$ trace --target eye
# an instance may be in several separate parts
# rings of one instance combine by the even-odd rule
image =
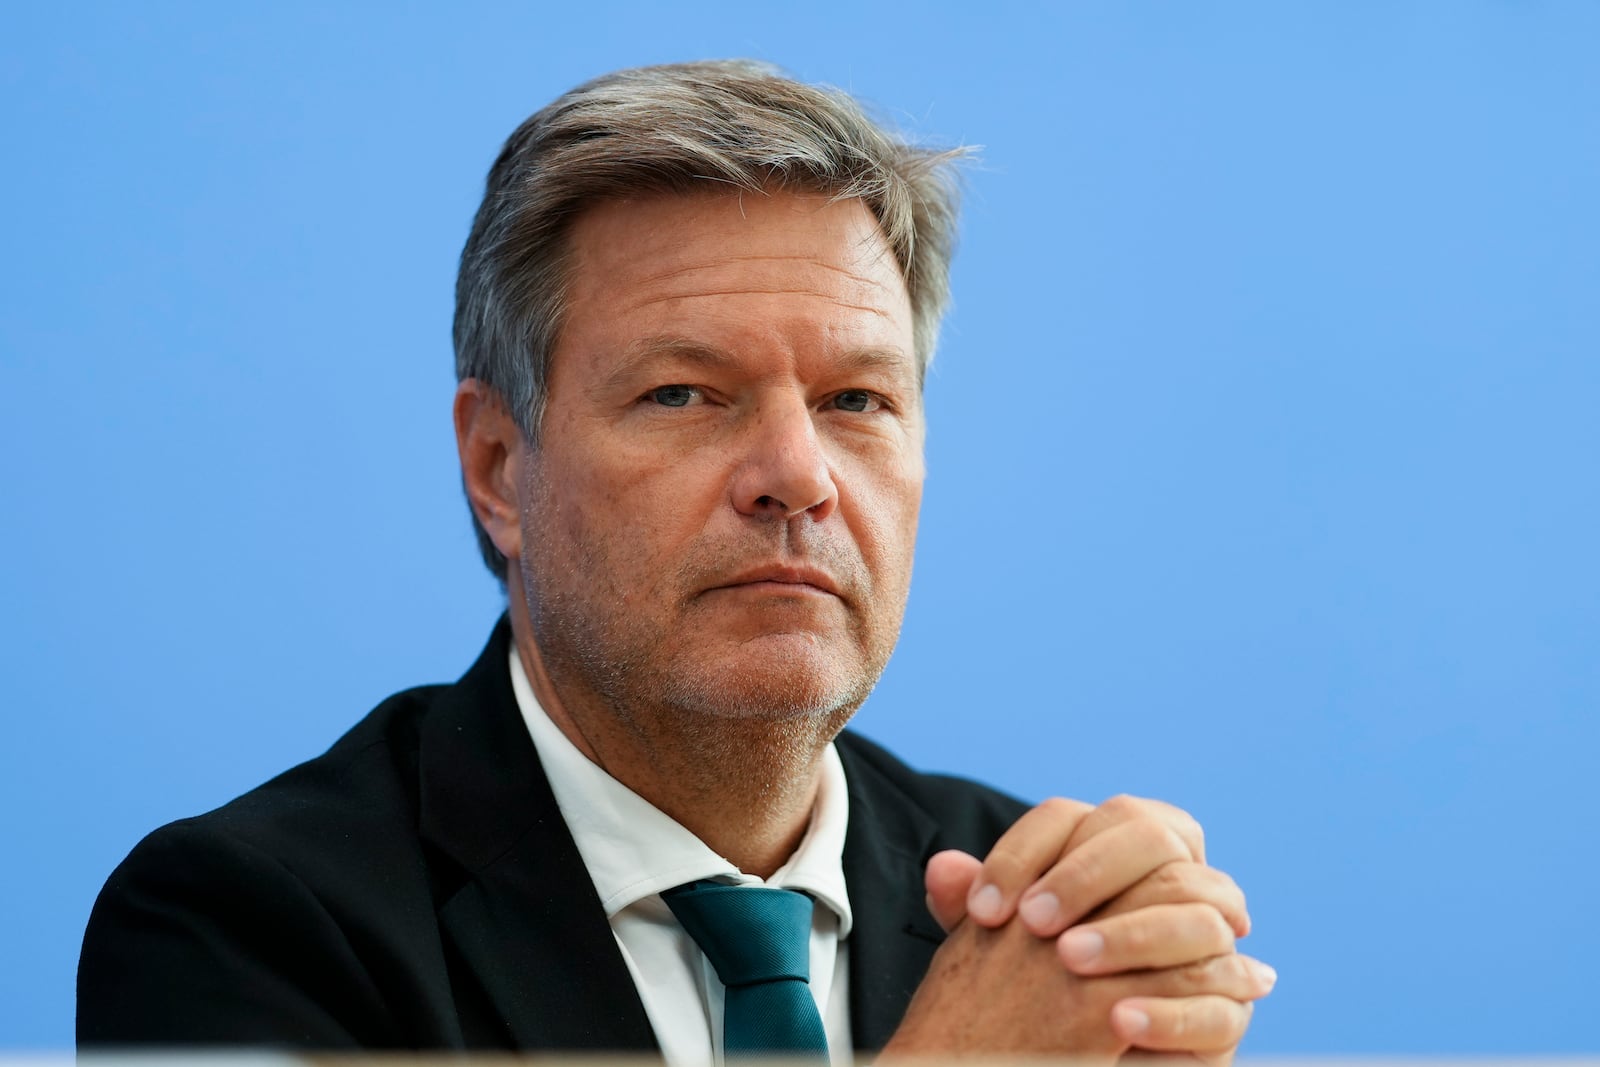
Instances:
[[[867,413],[882,409],[884,405],[881,397],[866,390],[848,390],[836,395],[832,402],[837,409],[850,412]]]
[[[662,406],[679,408],[688,406],[700,397],[700,390],[691,386],[680,384],[673,384],[655,388],[646,393],[643,399]]]

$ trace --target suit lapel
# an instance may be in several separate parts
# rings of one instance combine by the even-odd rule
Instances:
[[[911,997],[919,985],[944,934],[926,910],[922,871],[931,852],[938,825],[872,766],[842,743],[838,747],[849,785],[850,808],[843,863],[855,923],[849,939],[850,1003],[853,1036],[857,1051],[880,1050],[899,1025]]]
[[[489,997],[517,1047],[539,1049],[653,1051],[659,1050],[642,1004],[576,846],[561,815],[517,707],[508,674],[509,627],[503,619],[482,656],[457,685],[440,694],[422,724],[419,745],[422,836],[461,865],[466,879],[446,890],[440,909],[441,925]]]
[[[516,704],[506,665],[510,647],[509,627],[503,618],[483,654],[458,684],[440,693],[421,725],[419,739],[420,827],[423,837],[459,865],[462,874],[442,885],[439,911],[442,929],[488,996],[515,1048],[660,1052],[652,1028],[577,848],[561,815]],[[939,828],[935,821],[847,743],[840,745],[851,805],[842,861],[855,920],[850,939],[850,1009],[856,1050],[877,1050],[891,1037],[944,935],[925,908],[922,872]]]

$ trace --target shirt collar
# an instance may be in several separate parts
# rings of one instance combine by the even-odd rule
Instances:
[[[848,791],[841,762],[831,742],[823,752],[819,785],[807,831],[792,856],[770,879],[744,874],[686,829],[584,756],[546,713],[535,697],[514,643],[508,659],[515,698],[557,802],[592,879],[608,918],[663,890],[695,880],[719,879],[739,884],[764,885],[804,891],[837,914],[841,939],[850,933],[852,916],[842,868],[842,852],[848,821]]]

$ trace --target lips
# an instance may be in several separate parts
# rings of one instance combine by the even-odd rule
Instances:
[[[842,596],[839,586],[828,572],[813,567],[798,565],[774,565],[756,568],[740,574],[712,588],[732,588],[770,583],[780,585],[808,587],[837,596]]]

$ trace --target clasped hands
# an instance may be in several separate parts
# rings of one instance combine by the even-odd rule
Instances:
[[[972,1055],[1015,1054],[1070,1056],[1085,1062],[1109,1063],[1129,1052],[1184,1053],[1210,1064],[1228,1064],[1248,1025],[1254,1001],[1270,992],[1276,976],[1270,967],[1235,951],[1235,939],[1249,933],[1250,923],[1243,894],[1229,876],[1206,865],[1203,832],[1192,816],[1166,803],[1123,796],[1098,806],[1057,798],[1034,807],[1004,834],[984,861],[954,850],[933,855],[925,869],[929,909],[948,934],[884,1054]]]

